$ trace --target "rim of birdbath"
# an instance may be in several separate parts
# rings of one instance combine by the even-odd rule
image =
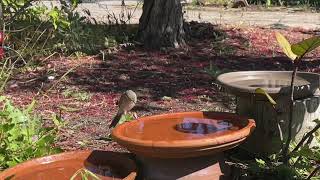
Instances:
[[[276,96],[282,94],[288,94],[290,91],[290,85],[291,81],[292,71],[240,71],[227,73],[222,74],[217,77],[217,81],[233,94],[241,96],[246,96],[249,94],[255,94],[255,90],[258,88],[263,88],[269,95]],[[310,96],[314,94],[319,87],[319,74],[315,73],[305,72],[297,72],[297,77],[296,75],[294,94],[295,98],[301,98]]]
[[[46,178],[53,179],[70,179],[79,169],[84,168],[96,174],[100,178],[104,180],[118,180],[122,179],[129,180],[134,180],[136,176],[137,172],[135,163],[129,157],[124,154],[109,151],[89,150],[82,151],[75,151],[62,153],[43,157],[30,160],[19,164],[0,173],[0,179],[12,178],[15,179],[41,179]]]
[[[254,120],[234,114],[217,112],[200,112],[184,112],[158,115],[145,117],[119,125],[112,132],[112,136],[116,142],[125,147],[130,151],[136,154],[147,157],[170,158],[197,157],[197,156],[208,155],[223,151],[234,147],[238,145],[248,137],[255,127],[255,123]]]

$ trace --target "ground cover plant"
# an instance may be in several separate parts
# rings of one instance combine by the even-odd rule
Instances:
[[[33,158],[40,157],[61,152],[61,148],[54,147],[54,143],[57,139],[58,128],[60,127],[62,121],[55,116],[53,118],[54,126],[48,126],[46,127],[43,120],[32,112],[34,108],[36,102],[34,101],[24,109],[16,108],[9,99],[4,96],[0,96],[0,102],[3,106],[0,112],[0,170],[3,170],[9,167],[15,166],[17,164]]]

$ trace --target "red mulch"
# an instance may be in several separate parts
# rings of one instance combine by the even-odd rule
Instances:
[[[100,56],[92,56],[77,58],[58,57],[42,62],[42,66],[15,75],[10,81],[5,93],[18,105],[25,105],[31,102],[33,98],[38,102],[36,112],[48,119],[53,112],[61,115],[67,123],[66,127],[60,132],[61,137],[57,145],[67,150],[82,149],[92,149],[119,150],[119,146],[113,142],[99,140],[100,136],[105,136],[109,133],[108,124],[116,112],[116,101],[122,92],[128,89],[132,89],[137,92],[139,102],[133,111],[137,112],[138,116],[183,111],[206,110],[233,111],[234,106],[233,97],[221,92],[214,84],[214,79],[203,71],[211,63],[221,69],[226,69],[234,71],[245,70],[290,70],[290,62],[283,54],[277,45],[274,34],[277,30],[282,33],[293,43],[317,33],[300,29],[279,30],[259,28],[223,28],[219,30],[214,26],[215,31],[223,32],[226,34],[218,39],[212,37],[199,39],[194,37],[189,41],[189,50],[166,50],[149,52],[141,48],[130,50],[123,49],[107,57],[104,62]],[[319,72],[319,61],[316,61],[319,49],[308,56],[307,61],[303,63],[302,70],[306,71]],[[92,96],[89,100],[81,101],[71,97],[63,97],[63,91],[71,88],[87,92]],[[55,76],[55,80],[48,80],[49,75]],[[70,68],[74,68],[71,72],[63,76]],[[69,111],[62,107],[73,108]]]

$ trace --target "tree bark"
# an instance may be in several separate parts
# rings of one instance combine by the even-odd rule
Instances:
[[[143,12],[140,18],[139,23],[139,27],[137,36],[137,40],[142,43],[145,47],[153,49],[157,49],[161,47],[173,47],[177,48],[185,46],[185,42],[184,37],[185,35],[183,27],[183,17],[182,8],[180,0],[145,0],[143,6]]]

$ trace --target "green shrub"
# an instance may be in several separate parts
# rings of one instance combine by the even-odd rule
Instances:
[[[103,24],[102,22],[98,22],[93,18],[88,10],[84,11],[85,15],[82,15],[74,9],[78,6],[78,0],[72,0],[72,5],[63,4],[62,6],[57,6],[50,9],[44,6],[32,6],[32,0],[0,0],[3,11],[3,19],[0,18],[0,28],[2,29],[4,24],[5,39],[4,43],[6,51],[6,58],[12,61],[18,61],[18,65],[37,62],[42,58],[50,57],[57,53],[59,53],[67,56],[73,54],[98,54],[102,50],[114,47],[119,43],[125,43],[132,39],[134,32],[128,30],[125,26],[121,26],[121,22],[126,23],[127,19],[119,19],[110,15],[108,24]],[[66,2],[61,0],[60,2]]]
[[[0,111],[0,170],[6,169],[29,159],[43,156],[56,153],[62,151],[59,149],[54,147],[53,144],[56,139],[57,135],[58,126],[52,127],[45,127],[42,119],[32,113],[33,108],[35,104],[34,100],[28,107],[24,109],[20,109],[16,107],[4,96],[0,96],[0,101],[3,105],[3,107]],[[54,120],[54,124],[58,125],[60,120],[56,118]]]

